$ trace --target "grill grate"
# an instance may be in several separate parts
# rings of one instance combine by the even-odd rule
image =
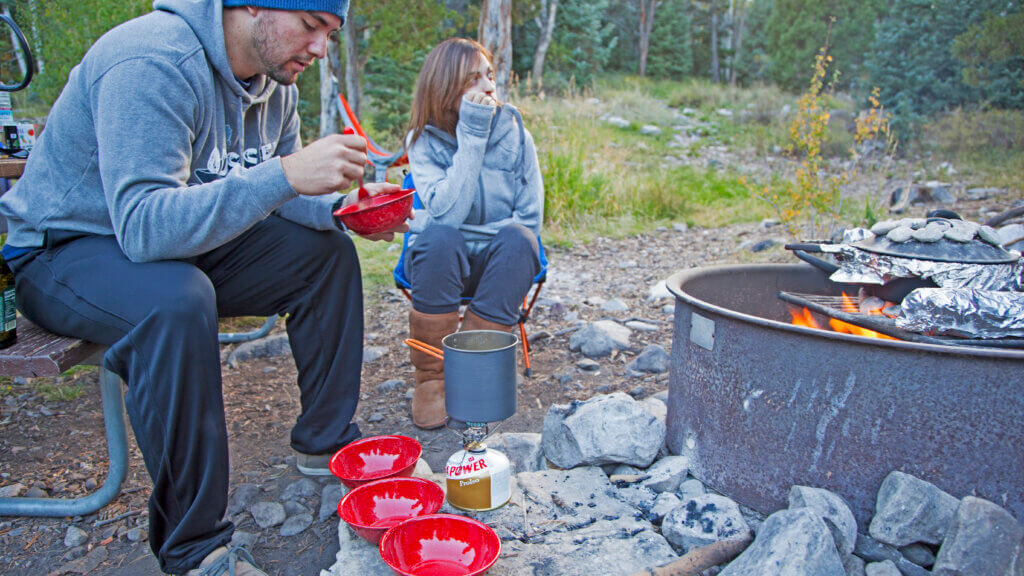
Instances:
[[[1001,339],[973,339],[937,336],[931,336],[905,330],[897,326],[894,319],[884,315],[861,313],[854,298],[837,296],[780,291],[777,296],[782,300],[793,305],[806,307],[812,311],[863,328],[875,331],[885,335],[907,341],[942,345],[1011,348],[1019,349],[1024,347],[1024,339],[1005,338]]]

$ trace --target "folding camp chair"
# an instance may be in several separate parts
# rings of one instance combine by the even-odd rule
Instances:
[[[532,296],[528,294],[524,297],[519,316],[518,323],[523,350],[525,367],[524,374],[528,377],[532,375],[530,360],[530,347],[525,328],[525,324],[544,284],[548,266],[548,262],[540,236],[538,236],[539,258],[541,270],[533,279],[534,288]],[[401,290],[407,299],[411,302],[411,283],[408,278],[404,265],[406,252],[408,248],[408,233],[403,238],[402,250],[397,263],[393,271],[393,277],[397,288]],[[411,174],[406,174],[402,185],[403,189],[413,188],[414,185]],[[413,209],[424,209],[418,193],[414,193]],[[463,297],[461,304],[467,306],[473,297]]]
[[[408,164],[407,155],[404,150],[393,153],[385,150],[374,141],[365,131],[344,96],[339,91],[338,98],[339,111],[346,127],[365,139],[367,143],[367,160],[374,168],[374,182],[384,182],[387,170],[393,166],[402,166]]]

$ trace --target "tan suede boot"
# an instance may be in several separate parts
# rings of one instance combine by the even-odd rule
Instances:
[[[510,326],[504,325],[489,321],[475,314],[471,310],[467,309],[464,316],[462,323],[461,331],[476,330],[492,330],[518,334],[518,324],[514,324]]]
[[[437,428],[445,424],[447,417],[444,400],[444,368],[443,361],[424,352],[410,348],[410,358],[415,368],[416,385],[412,401],[412,411],[413,423],[418,427],[424,429]],[[443,337],[455,332],[458,325],[458,312],[439,314],[430,314],[422,313],[410,308],[409,319],[410,337],[437,348],[442,348],[441,341]]]

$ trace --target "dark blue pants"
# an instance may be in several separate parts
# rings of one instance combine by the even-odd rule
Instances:
[[[103,363],[127,382],[126,408],[154,488],[149,502],[151,546],[165,572],[182,573],[196,566],[211,550],[229,541],[235,527],[225,519],[229,480],[229,457],[222,391],[217,319],[221,316],[288,314],[287,330],[298,372],[301,412],[291,432],[291,447],[308,454],[330,453],[361,435],[352,420],[359,396],[363,330],[361,276],[353,241],[340,231],[313,231],[273,215],[228,244],[188,261],[130,262],[112,237],[88,236],[52,241],[50,246],[14,261],[20,310],[46,330],[109,345]]]
[[[485,249],[475,256],[471,256],[462,235],[456,228],[443,225],[432,225],[416,236],[416,240],[407,252],[405,265],[411,285],[412,305],[415,310],[429,314],[440,314],[458,310],[462,298],[473,297],[469,307],[480,318],[511,327],[518,323],[520,306],[540,270],[538,241],[535,235],[522,225],[511,224],[498,232]]]

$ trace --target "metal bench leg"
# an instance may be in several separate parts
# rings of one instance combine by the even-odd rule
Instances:
[[[233,333],[222,333],[218,334],[218,339],[220,344],[245,342],[264,337],[269,333],[276,323],[279,316],[275,314],[268,316],[264,324],[258,329],[246,332]]]
[[[125,418],[125,408],[121,380],[117,375],[100,366],[100,384],[109,459],[108,475],[104,484],[97,490],[85,497],[69,499],[33,498],[16,497],[0,498],[0,516],[29,516],[62,517],[80,516],[93,513],[111,501],[119,492],[127,471],[127,436]]]

